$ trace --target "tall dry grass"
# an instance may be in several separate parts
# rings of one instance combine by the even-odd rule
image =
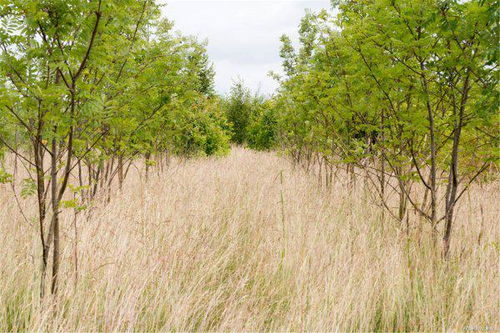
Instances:
[[[152,174],[146,183],[140,170],[132,170],[122,192],[112,196],[108,204],[103,196],[92,209],[78,214],[76,243],[71,211],[66,211],[63,220],[63,252],[60,293],[56,298],[47,297],[41,304],[39,296],[40,247],[35,225],[36,207],[30,199],[21,203],[30,222],[24,221],[7,185],[0,186],[0,331],[158,331],[305,331],[383,331],[500,330],[499,301],[499,273],[498,186],[494,184],[473,190],[461,203],[454,231],[450,261],[444,263],[434,248],[426,228],[420,229],[415,217],[409,230],[388,219],[383,221],[379,207],[370,203],[361,182],[351,192],[339,180],[330,191],[319,189],[314,178],[292,168],[288,162],[272,154],[235,149],[229,157],[221,159],[204,159],[173,163],[163,174]],[[75,274],[75,243],[78,255],[78,275]]]

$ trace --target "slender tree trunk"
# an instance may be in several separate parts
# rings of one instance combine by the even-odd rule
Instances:
[[[437,219],[437,190],[436,155],[435,128],[434,119],[429,101],[427,101],[428,115],[429,124],[430,142],[431,161],[430,170],[430,187],[431,209],[431,223],[434,229],[436,227]]]
[[[83,176],[81,162],[79,159],[78,164],[78,174],[79,186],[82,187],[83,185]]]
[[[52,272],[51,291],[54,295],[57,291],[57,277],[59,269],[59,209],[58,205],[57,182],[57,149],[56,140],[55,137],[52,141],[51,171],[51,199],[53,215],[52,218],[51,227],[53,238],[53,253]],[[48,247],[47,252],[48,254]]]
[[[99,161],[99,164],[96,172],[94,172],[94,187],[92,193],[92,198],[96,195],[98,188],[99,182],[101,178],[101,174],[103,171],[104,167],[104,163],[103,161]]]
[[[401,223],[402,222],[405,221],[404,220],[407,208],[407,198],[405,194],[405,189],[401,189],[399,192],[399,202],[398,217]],[[403,182],[400,182],[400,187],[401,185],[403,187],[407,185]]]
[[[122,188],[122,187],[124,179],[123,159],[123,155],[121,153],[118,158],[118,171],[119,189],[121,192]]]
[[[34,149],[34,155],[36,172],[37,192],[37,198],[39,219],[39,231],[42,250],[42,262],[40,284],[40,297],[43,298],[45,289],[45,278],[47,266],[48,253],[47,252],[47,247],[45,239],[45,232],[44,227],[46,216],[45,186],[45,183],[43,171],[44,167],[44,163],[43,159],[44,155],[41,151],[40,142],[41,138],[37,138],[39,139],[33,141]]]
[[[152,153],[149,152],[145,153],[145,177],[147,182],[149,175],[149,169],[150,165],[149,164],[149,160],[151,156],[151,154]]]
[[[449,179],[446,192],[445,219],[445,229],[443,239],[443,254],[446,259],[449,254],[453,218],[458,188],[458,152],[461,136],[461,132],[463,125],[464,112],[468,97],[469,83],[469,73],[465,80],[458,114],[455,114],[454,131],[453,143],[450,164]]]
[[[385,140],[385,131],[384,133],[385,125],[385,111],[382,107],[381,114],[380,138],[381,146],[381,158],[380,179],[380,183],[381,195],[382,205],[380,206],[384,207],[385,197],[385,189],[386,181],[385,177],[386,169],[386,163]],[[385,211],[383,207],[382,212],[382,218],[384,221],[385,217]],[[372,143],[370,143],[371,147]]]

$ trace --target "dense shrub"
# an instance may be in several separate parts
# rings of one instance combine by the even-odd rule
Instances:
[[[273,100],[267,100],[257,106],[251,115],[247,131],[247,136],[248,146],[253,149],[260,150],[269,150],[275,147],[277,140],[277,120]]]
[[[229,143],[231,135],[225,114],[223,112],[217,99],[212,98],[201,97],[197,99],[177,105],[178,107],[172,114],[169,120],[168,130],[171,134],[166,137],[172,138],[168,145],[170,151],[176,154],[190,157],[197,156],[224,155],[229,152]]]

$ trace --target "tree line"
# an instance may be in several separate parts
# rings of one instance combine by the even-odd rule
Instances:
[[[146,178],[149,165],[168,163],[169,155],[187,156],[222,155],[229,151],[230,126],[221,107],[222,99],[214,94],[214,71],[206,53],[205,45],[192,38],[174,32],[172,22],[160,17],[160,5],[153,0],[101,0],[89,1],[71,0],[15,1],[2,2],[0,13],[0,182],[11,183],[16,194],[16,183],[21,183],[21,197],[35,196],[37,203],[37,220],[41,257],[41,296],[46,291],[45,282],[50,263],[50,291],[57,293],[60,256],[60,213],[63,208],[73,209],[77,212],[86,208],[100,189],[110,190],[115,181],[121,186],[135,158],[142,157],[146,165]],[[14,163],[7,163],[5,156],[14,156]],[[18,180],[21,168],[26,176]]]
[[[333,11],[307,12],[299,26],[299,44],[296,48],[288,36],[281,36],[282,74],[271,73],[279,83],[278,91],[271,97],[253,96],[240,82],[236,82],[227,101],[228,118],[234,129],[233,141],[260,150],[274,149],[285,153],[297,165],[317,174],[322,185],[329,186],[343,169],[351,180],[361,178],[375,201],[389,217],[407,226],[411,210],[430,226],[434,242],[441,233],[443,256],[448,256],[457,205],[471,185],[496,179],[499,157],[499,106],[498,80],[499,2],[491,0],[447,1],[425,0],[371,0],[361,1],[341,0],[332,2]]]
[[[281,38],[284,75],[278,77],[281,87],[274,98],[280,147],[287,151],[295,162],[307,168],[312,164],[319,165],[327,184],[340,167],[353,175],[361,174],[385,212],[401,223],[406,222],[410,208],[431,225],[434,236],[441,232],[444,257],[448,255],[457,204],[472,184],[494,176],[498,165],[499,124],[498,109],[498,22],[499,4],[492,0],[448,1],[424,0],[372,0],[360,1],[343,0],[332,2],[336,15],[326,11],[306,14],[299,26],[300,45],[296,49],[287,35]],[[393,193],[398,196],[398,205],[390,204]]]

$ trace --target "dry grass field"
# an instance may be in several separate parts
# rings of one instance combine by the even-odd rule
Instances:
[[[108,204],[104,196],[90,209],[79,214],[74,222],[72,212],[67,209],[63,215],[61,285],[57,298],[46,297],[41,304],[39,295],[40,248],[35,222],[36,208],[33,199],[21,200],[28,223],[21,215],[9,185],[0,185],[0,331],[377,331],[500,331],[499,297],[500,293],[499,269],[500,247],[498,193],[497,183],[475,188],[461,202],[454,230],[450,259],[445,263],[433,247],[428,231],[413,218],[409,230],[382,216],[380,209],[364,194],[362,181],[352,191],[338,181],[330,191],[318,189],[316,180],[272,153],[262,153],[236,148],[229,157],[174,162],[162,174],[153,171],[146,183],[141,169],[132,168],[121,193],[112,196]]]

